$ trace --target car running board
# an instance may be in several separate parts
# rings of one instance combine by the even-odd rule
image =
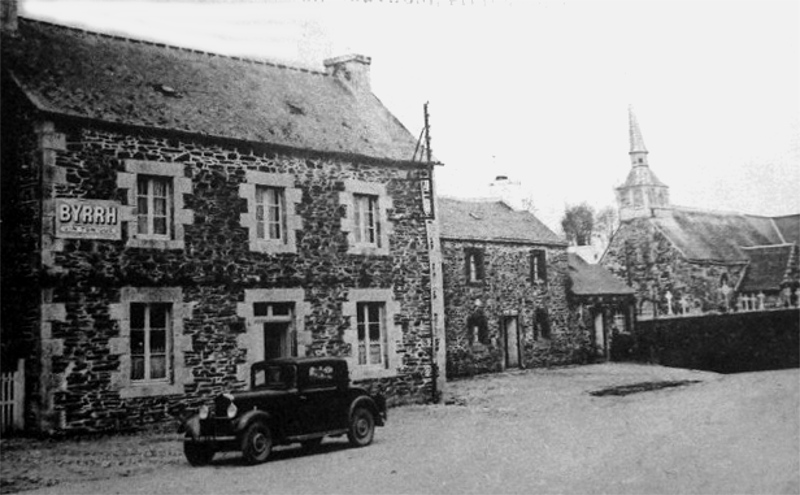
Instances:
[[[326,436],[333,436],[346,434],[349,431],[346,429],[337,429],[321,432],[317,432],[309,434],[302,435],[298,435],[286,437],[287,442],[301,442]]]

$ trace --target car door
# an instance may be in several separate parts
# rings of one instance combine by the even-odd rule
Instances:
[[[311,433],[316,432],[329,431],[336,428],[337,424],[336,412],[341,408],[341,393],[337,385],[335,367],[330,363],[312,363],[308,368],[305,384],[299,395],[300,401],[304,410],[304,417],[306,432]]]

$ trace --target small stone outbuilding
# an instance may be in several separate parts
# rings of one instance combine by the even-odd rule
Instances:
[[[593,355],[595,359],[606,360],[612,357],[615,337],[621,334],[631,334],[635,324],[635,298],[634,291],[600,265],[588,263],[577,254],[568,253],[569,277],[569,299],[572,310],[576,312],[579,327],[591,335]]]
[[[465,376],[508,369],[580,362],[587,358],[591,345],[588,332],[578,328],[568,300],[568,281],[567,244],[528,211],[516,211],[502,201],[470,201],[440,198],[439,203],[445,304],[448,377]]]

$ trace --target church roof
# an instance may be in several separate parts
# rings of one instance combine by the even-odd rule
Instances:
[[[600,265],[588,263],[575,253],[568,253],[568,265],[571,284],[570,290],[574,295],[581,296],[624,295],[633,295],[635,291],[617,278],[609,271]]]
[[[687,259],[696,260],[726,262],[747,262],[750,256],[741,248],[780,244],[784,243],[773,220],[768,217],[730,213],[674,208],[650,219],[654,224],[684,255]]]
[[[755,292],[775,290],[779,289],[783,283],[789,281],[790,263],[793,252],[797,247],[793,244],[785,244],[774,246],[762,246],[742,249],[748,256],[750,261],[739,287],[739,292]]]
[[[438,215],[440,222],[440,234],[443,238],[530,243],[562,245],[566,246],[567,242],[563,240],[532,214],[526,211],[516,211],[502,201],[476,201],[460,200],[449,198],[438,198]]]
[[[800,214],[794,214],[796,215],[791,215],[775,217],[772,218],[786,243],[794,243],[800,245]]]
[[[411,161],[417,141],[371,92],[352,91],[335,77],[323,72],[262,61],[249,60],[102,34],[20,18],[17,37],[4,37],[2,57],[4,76],[9,73],[34,105],[41,111],[117,123],[278,145],[299,149],[352,154],[398,161]]]
[[[642,152],[647,153],[638,121],[631,107],[629,107],[629,123],[630,145],[630,153]]]
[[[625,182],[617,189],[627,188],[633,186],[648,186],[669,187],[658,179],[652,170],[646,165],[641,165],[639,166],[633,166],[630,170]]]

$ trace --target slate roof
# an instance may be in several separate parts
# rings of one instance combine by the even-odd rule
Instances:
[[[648,185],[663,187],[667,187],[661,180],[657,178],[654,172],[646,165],[637,165],[632,167],[623,184],[616,189],[628,188],[633,186]]]
[[[772,219],[768,217],[675,208],[671,210],[664,210],[665,214],[651,219],[658,229],[690,260],[730,262],[748,262],[749,256],[742,248],[758,246],[782,244],[784,243]]]
[[[777,217],[773,217],[776,226],[780,231],[786,243],[794,243],[800,245],[800,214],[796,214],[794,215],[783,216]]]
[[[532,214],[526,211],[516,211],[502,201],[476,201],[458,200],[450,198],[438,198],[438,215],[440,223],[440,234],[442,238],[490,241],[504,241],[560,245],[566,246],[567,242],[552,231]]]
[[[369,91],[358,96],[335,78],[323,72],[206,53],[200,51],[129,39],[19,18],[19,36],[3,38],[3,70],[8,69],[35,106],[42,111],[119,123],[145,126],[325,152],[338,152],[399,161],[411,161],[416,145],[416,138]]]
[[[568,263],[569,275],[571,283],[571,291],[574,295],[581,296],[624,295],[634,295],[634,290],[626,285],[618,279],[609,271],[600,265],[596,264],[589,264],[576,254],[572,253],[568,253]]]
[[[750,263],[746,269],[745,274],[739,286],[739,292],[753,292],[775,290],[779,289],[782,283],[788,281],[789,266],[794,247],[793,243],[776,246],[766,246],[744,249],[750,258]]]

